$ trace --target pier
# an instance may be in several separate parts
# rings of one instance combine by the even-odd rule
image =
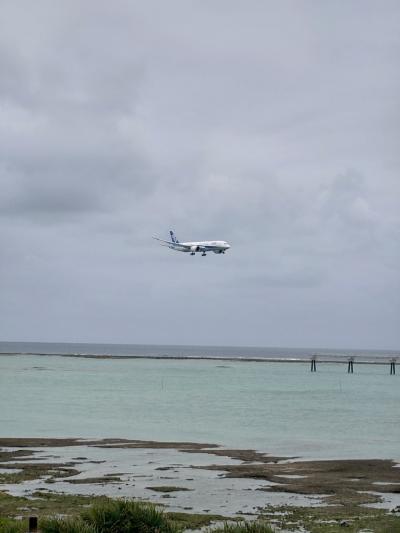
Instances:
[[[311,363],[311,372],[316,372],[317,368],[317,363],[343,364],[347,364],[347,373],[352,374],[354,373],[354,366],[356,362],[359,365],[385,365],[390,366],[390,375],[396,375],[396,362],[400,357],[384,357],[362,356],[351,356],[349,357],[345,355],[342,356],[338,355],[331,356],[326,354],[312,354],[309,360]],[[291,362],[301,362],[301,359],[291,359]]]

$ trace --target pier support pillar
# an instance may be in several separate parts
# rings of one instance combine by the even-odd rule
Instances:
[[[31,516],[29,517],[28,528],[28,533],[37,533],[38,531],[38,518],[35,516]]]
[[[393,361],[395,360],[391,361],[390,366],[391,364],[390,369],[390,375],[395,375],[396,371],[395,365],[395,361]]]
[[[314,357],[311,361],[311,372],[316,372],[316,360]]]
[[[353,359],[349,359],[348,364],[348,373],[353,373],[353,367],[354,361]]]

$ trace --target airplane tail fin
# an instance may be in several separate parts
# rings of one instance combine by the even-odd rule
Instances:
[[[171,241],[174,242],[172,243],[178,244],[179,242],[174,233],[172,230],[170,230],[169,234],[170,232]]]

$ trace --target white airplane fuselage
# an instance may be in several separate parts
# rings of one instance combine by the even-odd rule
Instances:
[[[154,237],[156,240],[160,241],[163,245],[168,247],[173,250],[183,252],[187,252],[194,256],[199,251],[204,257],[206,254],[206,252],[213,252],[216,254],[224,254],[231,246],[225,241],[192,241],[182,242],[178,241],[172,230],[170,232],[171,240],[169,241],[161,239]]]
[[[193,254],[197,252],[204,252],[211,251],[218,254],[223,253],[231,247],[227,242],[223,241],[199,241],[197,242],[192,242],[172,243],[169,247],[177,251],[188,252]]]

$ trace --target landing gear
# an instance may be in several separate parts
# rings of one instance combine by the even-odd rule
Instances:
[[[191,252],[190,255],[193,256],[195,255],[195,252]]]
[[[206,253],[204,252],[203,251],[202,256],[206,256]]]

